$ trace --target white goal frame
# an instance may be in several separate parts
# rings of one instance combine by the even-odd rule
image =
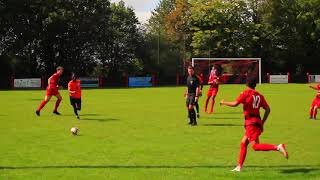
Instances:
[[[261,58],[192,58],[192,65],[194,68],[195,62],[196,61],[207,60],[215,62],[213,61],[228,61],[228,60],[232,61],[243,60],[247,60],[258,61],[259,65],[259,83],[261,86],[262,80],[261,64]]]

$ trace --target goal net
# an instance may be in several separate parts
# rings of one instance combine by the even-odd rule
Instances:
[[[205,78],[205,82],[208,79],[212,66],[218,67],[218,70],[221,76],[220,80],[222,83],[229,84],[240,84],[245,83],[248,77],[252,78],[256,78],[260,85],[261,83],[261,58],[192,58],[192,65],[195,69],[196,73],[198,74],[202,73]]]

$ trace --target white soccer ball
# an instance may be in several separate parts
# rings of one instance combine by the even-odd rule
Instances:
[[[77,127],[72,127],[71,130],[70,130],[73,135],[77,135],[79,130]]]

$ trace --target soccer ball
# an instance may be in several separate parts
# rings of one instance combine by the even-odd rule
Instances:
[[[77,127],[72,127],[70,130],[73,135],[77,135],[79,130]]]

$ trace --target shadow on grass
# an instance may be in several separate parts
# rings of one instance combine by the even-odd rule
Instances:
[[[110,121],[117,121],[120,119],[112,118],[81,118],[81,115],[80,116],[81,119],[80,118],[80,122],[82,120],[95,121],[105,122]]]
[[[203,126],[209,126],[222,127],[229,126],[227,127],[234,126],[242,126],[244,125],[236,124],[203,124]]]
[[[216,112],[213,114],[225,114],[223,115],[228,114],[230,115],[231,114],[243,114],[243,112]]]
[[[320,171],[320,168],[297,168],[293,169],[285,169],[280,172],[283,173],[288,174],[299,173],[309,173],[315,171]]]
[[[0,170],[12,170],[35,169],[183,169],[204,168],[232,168],[235,166],[221,165],[64,165],[60,166],[56,165],[51,165],[53,166],[0,166]],[[258,166],[254,165],[250,166],[251,165],[245,167],[248,168],[256,168],[268,170],[273,169],[278,170],[278,169],[282,170],[281,173],[308,173],[314,171],[320,171],[320,165],[285,165],[263,166]]]
[[[99,114],[81,114],[81,116],[102,116]]]
[[[103,115],[97,114],[81,114],[81,111],[79,111],[79,115],[83,117],[90,116],[101,116]],[[73,114],[65,114],[67,115],[62,115],[65,116],[76,116]]]
[[[45,99],[41,98],[31,98],[27,100],[31,101],[43,101]],[[53,99],[54,101],[54,98]]]
[[[233,120],[238,120],[243,118],[233,117],[209,117],[207,118],[211,120],[212,119],[220,119]]]

